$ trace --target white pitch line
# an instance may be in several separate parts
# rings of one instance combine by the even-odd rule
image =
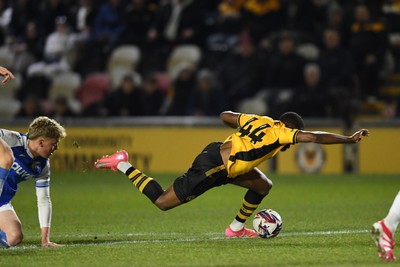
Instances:
[[[95,238],[98,242],[95,241],[91,243],[79,244],[69,244],[65,247],[79,247],[88,246],[111,245],[133,244],[154,243],[183,243],[187,242],[208,241],[214,241],[229,240],[220,232],[208,232],[206,233],[198,233],[203,235],[205,234],[210,236],[210,238],[181,238],[173,239],[173,236],[178,236],[187,235],[187,233],[148,233],[120,234],[122,233],[114,234],[94,234],[62,235],[56,235],[55,238],[59,238],[80,237],[78,238],[86,237]],[[363,230],[351,230],[329,231],[303,232],[297,232],[281,233],[280,236],[306,236],[329,235],[356,234],[367,233],[370,231],[363,228]],[[99,240],[96,238],[109,237],[121,237],[144,236],[162,236],[170,236],[170,239],[159,239],[137,240],[111,241],[107,241]],[[22,250],[37,249],[42,247],[33,245],[27,246],[23,246],[12,247],[7,250]]]
[[[195,233],[173,232],[156,233],[152,232],[141,232],[137,233],[126,233],[128,234],[120,233],[97,234],[91,233],[77,234],[55,235],[52,236],[58,238],[81,237],[91,237],[91,238],[95,237],[99,238],[104,237],[118,237],[151,236],[175,236],[190,235],[195,236],[199,234],[203,235],[214,236],[218,236],[222,235],[222,232],[217,232]],[[329,235],[348,234],[352,234],[365,233],[370,231],[363,228],[363,230],[350,230],[328,231],[304,232],[287,232],[289,233],[282,232],[279,236],[296,236],[319,235]]]
[[[279,234],[282,236],[306,236],[311,235],[309,236],[318,235],[334,235],[347,234],[351,234],[366,233],[371,231],[365,229],[363,230],[349,230],[331,231],[325,231],[307,232],[293,232]]]

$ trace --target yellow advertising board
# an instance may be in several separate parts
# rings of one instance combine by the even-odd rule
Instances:
[[[370,136],[366,138],[361,142],[359,143],[358,150],[358,172],[363,173],[395,174],[400,172],[399,152],[400,150],[400,128],[396,127],[367,127],[370,132]]]
[[[147,172],[166,172],[181,173],[186,171],[190,166],[195,156],[209,143],[215,141],[222,141],[235,130],[228,127],[220,126],[202,126],[175,125],[167,126],[66,126],[68,137],[60,143],[60,148],[51,159],[52,170],[88,171],[93,169],[93,164],[95,160],[105,154],[110,154],[120,149],[128,150],[131,161],[140,169]],[[289,150],[277,154],[273,168],[268,162],[259,166],[262,171],[267,172],[273,170],[281,174],[310,173],[342,173],[345,168],[345,145],[322,145],[306,143],[293,145]],[[385,173],[389,174],[400,173],[400,165],[397,159],[400,151],[400,142],[397,142],[400,132],[398,125],[370,125],[363,125],[370,130],[370,136],[356,145],[349,145],[354,148],[356,153],[350,155],[359,173]],[[342,133],[342,128],[329,126],[319,127],[315,126],[315,130]],[[28,127],[2,125],[0,128],[9,129],[25,133]]]
[[[283,174],[308,173],[342,173],[344,169],[344,145],[322,145],[311,143],[300,144],[292,145],[291,148],[286,151],[279,153],[276,158],[276,171]],[[342,134],[342,128],[323,128],[318,131],[325,131]],[[306,129],[311,131],[314,129]]]
[[[151,172],[184,172],[190,167],[193,160],[198,153],[209,143],[215,141],[223,141],[232,131],[232,129],[221,127],[186,127],[182,126],[178,127],[140,126],[136,127],[68,127],[68,136],[63,142],[60,149],[52,160],[52,167],[59,170],[86,169],[92,169],[93,162],[102,155],[106,154],[110,154],[120,149],[125,149],[129,154],[130,161],[134,163],[136,167],[144,171]]]
[[[66,171],[88,171],[93,170],[93,164],[96,159],[106,154],[111,154],[120,149],[128,150],[130,160],[138,168],[147,172],[160,172],[183,173],[190,167],[194,158],[209,142],[222,141],[235,130],[228,127],[211,127],[203,126],[199,127],[179,126],[108,126],[104,127],[94,126],[66,126],[68,136],[60,144],[60,148],[53,156],[51,160],[52,169]],[[343,171],[343,145],[325,146],[310,144],[297,144],[284,152],[278,153],[277,158],[276,171],[285,174],[305,172],[338,173]],[[270,170],[269,161],[258,167],[265,172]],[[326,128],[321,130],[341,133],[341,128]],[[4,127],[6,128],[24,132],[27,130],[22,128]]]

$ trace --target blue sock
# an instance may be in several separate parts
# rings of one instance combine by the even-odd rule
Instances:
[[[0,167],[0,180],[6,180],[7,176],[8,176],[9,170],[4,168]]]
[[[6,234],[4,232],[0,231],[0,247],[3,246],[9,247],[9,243],[8,245]]]

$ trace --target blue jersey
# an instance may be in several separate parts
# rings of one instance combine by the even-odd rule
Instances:
[[[16,193],[18,189],[18,184],[31,178],[35,179],[35,184],[37,188],[49,187],[50,175],[50,166],[49,159],[38,157],[35,158],[28,149],[28,140],[26,134],[22,134],[17,132],[3,129],[0,129],[0,137],[9,145],[13,152],[14,160],[13,164],[4,184],[3,190],[0,196],[0,206],[9,203]]]

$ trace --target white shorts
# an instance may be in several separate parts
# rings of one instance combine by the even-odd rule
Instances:
[[[6,211],[10,210],[15,212],[13,207],[11,203],[11,202],[8,203],[1,206],[0,207],[0,212]]]

